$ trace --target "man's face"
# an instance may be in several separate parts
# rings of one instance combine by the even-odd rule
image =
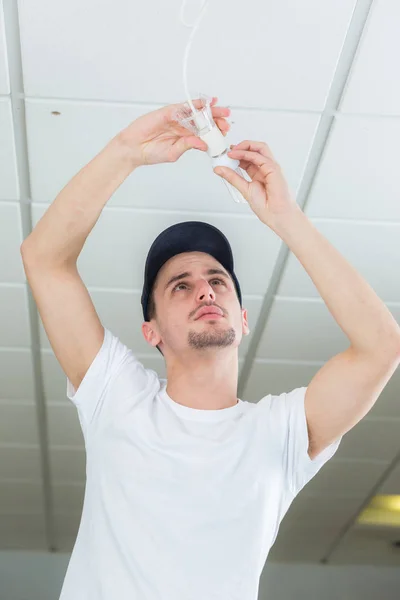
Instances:
[[[187,252],[175,256],[165,263],[157,276],[154,289],[157,318],[141,326],[146,339],[153,346],[158,345],[165,355],[169,348],[176,353],[182,352],[189,347],[200,350],[213,348],[236,347],[240,344],[242,337],[249,332],[246,309],[241,309],[234,284],[228,272],[218,261],[208,254],[200,252]],[[211,314],[200,317],[199,310],[210,306],[218,308],[222,312],[221,316]],[[212,269],[220,272],[211,273]],[[188,274],[180,277],[184,273]]]

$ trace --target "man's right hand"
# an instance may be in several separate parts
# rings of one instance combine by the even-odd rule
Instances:
[[[196,149],[203,151],[207,150],[207,144],[202,140],[177,123],[174,118],[177,109],[185,103],[169,105],[141,116],[133,122],[119,134],[121,141],[130,148],[133,163],[135,167],[168,162],[176,162],[187,150]],[[228,131],[230,126],[226,119],[230,113],[230,108],[216,106],[217,97],[213,97],[211,104],[212,117],[224,136]],[[197,99],[193,101],[195,108],[202,108],[201,100]]]

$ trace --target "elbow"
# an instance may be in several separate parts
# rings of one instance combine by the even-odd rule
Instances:
[[[364,354],[370,355],[374,360],[376,362],[380,362],[387,365],[400,364],[400,339],[397,334],[382,340],[376,345],[372,349],[362,350],[360,351]]]
[[[384,344],[384,351],[383,349],[384,356],[387,356],[389,360],[393,361],[395,363],[400,364],[400,339],[398,336],[393,339],[388,340],[387,344]]]

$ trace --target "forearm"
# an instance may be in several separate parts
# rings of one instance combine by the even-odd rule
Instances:
[[[322,234],[317,229],[300,209],[283,220],[275,231],[287,245],[306,270],[332,315],[355,348],[382,356],[386,354],[391,355],[396,352],[400,355],[400,328],[393,316],[371,287]]]
[[[99,218],[106,203],[122,183],[136,168],[132,163],[129,147],[124,144],[120,134],[108,143],[106,147],[71,180],[61,191],[21,246],[21,252],[24,260],[43,266],[56,266],[76,263],[79,255],[88,236]]]

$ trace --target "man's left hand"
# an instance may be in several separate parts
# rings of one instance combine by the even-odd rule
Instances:
[[[222,177],[236,188],[248,202],[253,211],[261,221],[273,229],[288,215],[301,210],[291,194],[279,164],[275,160],[271,151],[266,143],[246,140],[237,145],[231,146],[231,150],[228,154],[231,158],[240,160],[239,166],[252,178],[250,183],[229,167],[215,167],[214,172]]]

